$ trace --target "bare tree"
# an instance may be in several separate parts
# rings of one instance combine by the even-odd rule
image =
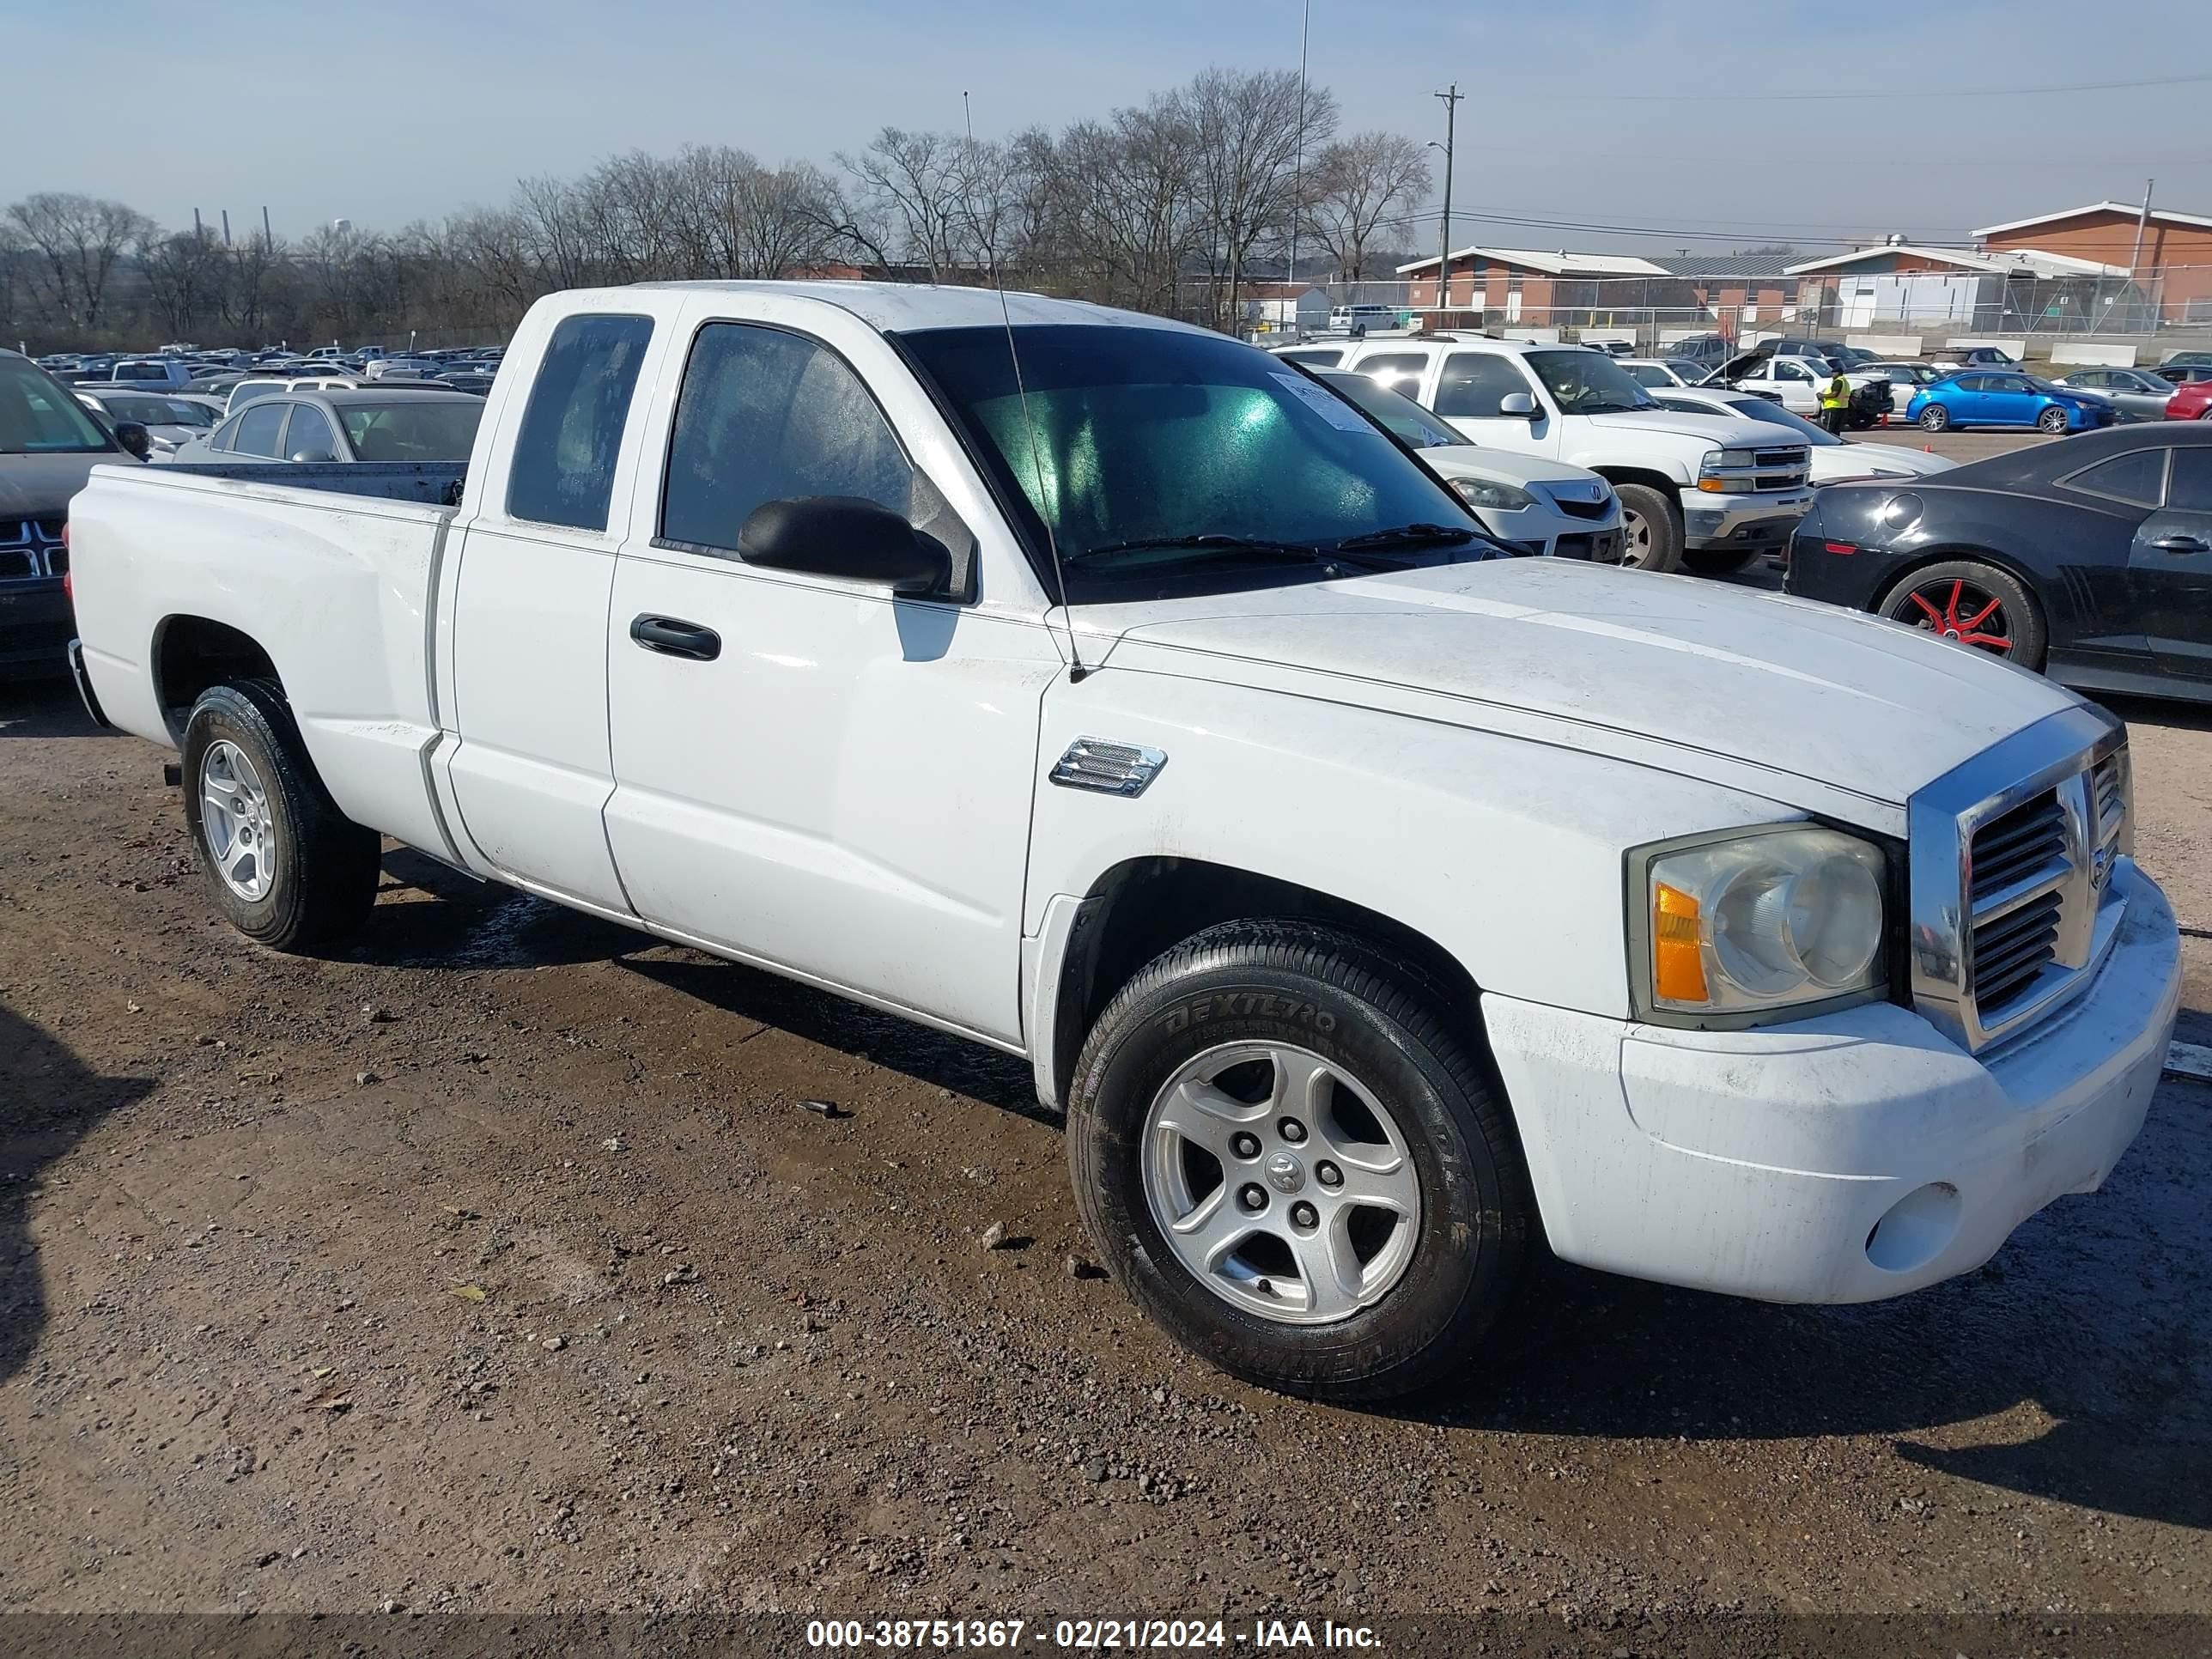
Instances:
[[[1401,240],[1409,228],[1409,214],[1429,193],[1432,180],[1423,147],[1403,135],[1372,130],[1328,145],[1321,154],[1316,171],[1316,198],[1310,216],[1316,233],[1347,282],[1363,281],[1369,251],[1378,236]]]
[[[1225,285],[1226,305],[1216,307],[1218,321],[1235,328],[1242,275],[1256,249],[1284,235],[1304,205],[1297,198],[1297,153],[1317,153],[1334,129],[1337,108],[1332,94],[1305,85],[1293,70],[1243,73],[1209,68],[1180,95],[1194,142],[1199,204],[1206,230],[1204,250],[1208,273],[1217,294]]]
[[[931,282],[938,281],[973,244],[974,205],[969,198],[975,175],[974,148],[958,136],[933,132],[908,132],[886,125],[857,156],[840,152],[835,159],[853,178],[861,215],[872,227],[868,240],[879,243],[886,228],[906,259],[927,270]]]
[[[6,217],[36,254],[31,266],[32,285],[64,321],[87,331],[97,330],[116,265],[127,248],[154,233],[153,222],[124,204],[70,193],[41,192],[9,206]]]

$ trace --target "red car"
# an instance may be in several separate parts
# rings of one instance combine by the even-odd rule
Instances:
[[[2183,385],[2168,401],[2166,406],[2166,418],[2191,420],[2212,419],[2212,379]]]

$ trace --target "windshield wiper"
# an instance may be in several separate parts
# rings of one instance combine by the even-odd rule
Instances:
[[[1325,556],[1316,547],[1307,544],[1218,533],[1198,533],[1133,538],[1083,550],[1063,556],[1066,562],[1074,563],[1118,552],[1186,548],[1203,551],[1222,551],[1261,555],[1304,562],[1322,562]]]
[[[1336,554],[1363,550],[1429,545],[1461,545],[1477,538],[1479,532],[1472,528],[1419,522],[1352,536],[1338,542],[1328,550]]]

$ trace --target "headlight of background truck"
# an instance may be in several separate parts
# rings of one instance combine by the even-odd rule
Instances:
[[[1638,1017],[1671,1023],[1734,1024],[1761,1023],[1759,1017],[1783,1011],[1796,1018],[1816,1005],[1871,1000],[1884,990],[1886,860],[1881,848],[1856,837],[1818,826],[1789,823],[1635,849],[1628,859],[1632,979]]]
[[[1473,507],[1504,511],[1519,511],[1534,506],[1534,497],[1527,490],[1499,482],[1462,478],[1452,481],[1452,488]]]

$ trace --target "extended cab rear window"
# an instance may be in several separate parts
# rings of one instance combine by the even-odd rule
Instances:
[[[557,325],[538,372],[514,444],[507,498],[508,516],[532,522],[602,532],[605,529],[616,467],[627,415],[653,325],[650,318],[629,315],[577,315]]]

